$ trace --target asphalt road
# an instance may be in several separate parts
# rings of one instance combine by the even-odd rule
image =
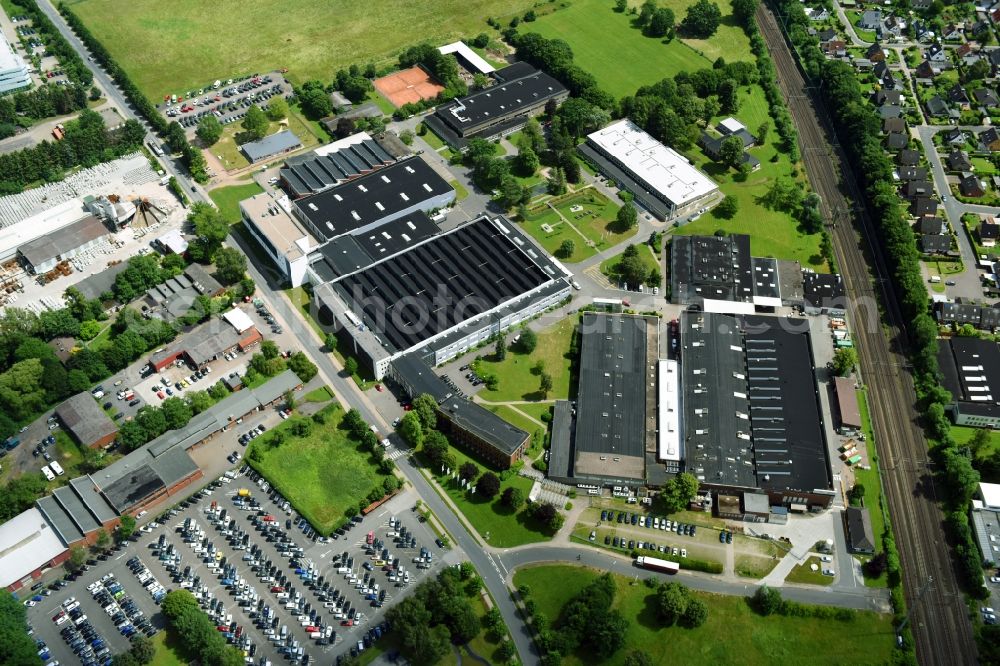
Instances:
[[[944,517],[934,495],[933,474],[928,465],[927,444],[920,428],[912,376],[908,370],[906,329],[879,245],[870,241],[878,235],[864,208],[851,202],[864,200],[846,158],[835,141],[823,105],[812,96],[771,11],[762,4],[756,16],[777,68],[779,82],[799,134],[803,158],[811,183],[822,198],[824,217],[832,222],[831,235],[848,296],[848,314],[855,337],[864,381],[869,389],[871,417],[880,449],[881,473],[901,561],[906,600],[912,613],[910,626],[916,643],[917,658],[923,664],[971,664],[976,662],[976,646],[942,529]],[[934,581],[919,600],[917,595],[931,576]],[[881,293],[877,294],[865,253],[873,263],[874,281]],[[878,316],[879,295],[885,308],[885,318]]]

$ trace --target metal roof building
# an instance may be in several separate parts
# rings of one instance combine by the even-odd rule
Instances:
[[[68,546],[61,541],[55,531],[37,508],[32,507],[0,526],[0,586],[8,588],[25,579],[30,580],[33,573],[46,566],[66,551]]]
[[[18,253],[33,273],[38,274],[50,271],[61,261],[70,259],[104,240],[111,232],[99,218],[89,215],[60,230],[59,233],[42,236],[19,247]]]
[[[295,134],[287,129],[265,137],[259,140],[242,144],[240,149],[251,164],[263,160],[298,149],[302,146],[301,142]]]
[[[1000,345],[989,340],[969,337],[953,337],[938,340],[938,364],[943,377],[942,385],[952,393],[953,402],[950,406],[955,424],[976,427],[1000,427]]]
[[[298,197],[313,194],[394,163],[396,159],[368,134],[361,132],[320,147],[310,154],[289,158],[279,171],[279,177],[292,195]]]
[[[681,304],[709,305],[716,304],[722,311],[739,312],[753,312],[754,282],[753,264],[750,254],[750,236],[738,234],[727,236],[675,236],[670,243],[670,261],[671,297],[674,302]],[[743,304],[750,307],[739,307]]]
[[[854,379],[845,377],[835,377],[835,388],[838,404],[838,410],[841,427],[860,429],[862,426]]]
[[[117,425],[108,416],[89,392],[81,392],[71,397],[55,408],[55,414],[66,429],[81,446],[91,447],[106,446],[112,443],[118,431]]]

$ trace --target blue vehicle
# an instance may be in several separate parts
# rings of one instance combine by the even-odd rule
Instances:
[[[225,578],[221,580],[221,584],[227,587],[229,587],[235,584],[234,580],[230,578]]]
[[[20,439],[17,437],[11,437],[4,443],[4,447],[9,451],[15,448],[20,445]]]
[[[652,526],[652,518],[650,517],[646,517],[645,520],[645,527],[647,528],[651,528]]]

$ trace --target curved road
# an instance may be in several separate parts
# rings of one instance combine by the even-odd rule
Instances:
[[[822,196],[824,217],[831,221],[833,242],[849,302],[848,311],[869,396],[871,414],[881,460],[880,470],[900,555],[906,600],[912,614],[910,623],[920,664],[976,664],[976,646],[943,531],[944,516],[936,501],[927,447],[915,407],[916,395],[906,353],[906,329],[879,244],[870,241],[879,234],[864,208],[851,203],[865,201],[845,156],[836,142],[822,103],[817,102],[796,63],[771,10],[762,4],[756,16],[778,72],[778,79],[798,131],[805,165],[812,186]],[[872,261],[886,317],[879,317],[876,291],[865,255]],[[919,600],[917,594],[932,576],[933,582]],[[857,222],[862,238],[851,221]]]

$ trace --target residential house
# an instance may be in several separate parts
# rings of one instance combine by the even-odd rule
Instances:
[[[836,31],[833,29],[827,29],[817,33],[817,37],[821,44],[823,43],[837,39],[838,36]]]
[[[899,152],[898,163],[903,166],[914,166],[919,164],[921,155],[919,151],[911,149],[905,149]]]
[[[951,104],[959,106],[966,110],[970,108],[968,95],[965,90],[960,84],[957,83],[948,90],[947,96]]]
[[[825,21],[830,19],[830,13],[824,8],[806,8],[806,16],[812,21]]]
[[[963,29],[954,23],[950,23],[943,28],[941,34],[943,40],[950,41],[960,41],[963,36]]]
[[[910,0],[910,5],[911,9],[919,11],[926,10],[930,8],[933,0]]]
[[[882,15],[881,11],[875,10],[867,10],[869,11],[864,11],[858,23],[858,27],[864,30],[877,31],[882,27]]]
[[[927,181],[914,180],[906,183],[902,188],[903,196],[912,200],[921,196],[933,196],[934,192],[933,185]]]
[[[925,36],[929,32],[925,22],[921,20],[915,20],[912,25],[913,25],[914,35],[918,40]]]
[[[899,106],[891,105],[886,105],[878,107],[878,113],[881,119],[902,119],[902,110]]]
[[[977,198],[985,196],[986,192],[983,184],[978,177],[973,174],[963,175],[959,182],[959,190],[963,196]]]
[[[972,91],[973,98],[978,106],[989,109],[1000,106],[1000,99],[994,91],[988,88],[983,88]]]
[[[956,148],[951,151],[947,158],[949,169],[953,171],[960,171],[964,172],[972,170],[973,167],[968,155],[966,152]]]
[[[948,62],[947,52],[939,42],[935,42],[928,47],[926,54],[927,59],[932,63],[936,63],[940,65]]]
[[[881,46],[878,42],[874,42],[866,51],[866,56],[872,63],[883,62],[886,60],[886,56]]]
[[[966,142],[966,135],[962,130],[955,128],[947,130],[941,134],[943,142],[946,144],[956,146],[963,146]]]
[[[887,134],[896,133],[906,133],[906,122],[903,118],[897,117],[892,118],[886,118],[883,122],[883,133]]]
[[[915,68],[914,73],[917,79],[927,81],[932,81],[935,76],[940,72],[940,69],[935,67],[929,60],[924,60]]]
[[[917,224],[917,231],[922,235],[934,235],[946,233],[946,228],[944,222],[940,217],[930,216],[921,217]]]
[[[951,250],[951,235],[924,235],[920,237],[920,249],[924,254],[935,255],[947,255]]]
[[[933,117],[940,117],[947,116],[949,112],[949,108],[948,105],[943,98],[938,95],[936,95],[927,100],[925,106],[929,115]]]
[[[903,100],[902,92],[895,90],[880,90],[875,94],[874,98],[876,106],[900,106]]]
[[[993,73],[996,74],[997,70],[1000,69],[1000,48],[996,48],[998,49],[993,49],[988,52],[988,56],[993,70]]]
[[[874,64],[873,71],[874,75],[881,83],[884,87],[892,89],[897,87],[897,82],[885,60]]]
[[[913,217],[934,216],[937,212],[938,202],[930,197],[924,196],[920,196],[913,199],[909,210]]]
[[[906,26],[905,22],[901,19],[895,16],[890,16],[885,20],[884,25],[885,30],[894,35],[898,36],[905,30]]]
[[[978,38],[981,36],[989,34],[991,27],[990,22],[985,19],[980,19],[973,24],[970,30],[972,35]]]
[[[836,39],[821,43],[821,48],[826,56],[830,58],[844,58],[847,54],[845,41]]]
[[[995,247],[1000,237],[1000,224],[997,224],[995,217],[988,217],[980,222],[978,229],[978,233],[980,244],[984,247]]]
[[[886,136],[886,143],[887,149],[894,152],[901,150],[907,147],[909,143],[908,138],[905,134],[899,133],[893,133]]]
[[[866,58],[856,58],[852,60],[853,66],[860,72],[865,72],[870,71],[873,67],[873,63]]]
[[[908,182],[922,180],[927,180],[928,170],[922,167],[908,166],[901,167],[897,170],[897,174],[901,182]]]
[[[979,133],[978,137],[980,142],[985,149],[991,152],[1000,151],[1000,131],[993,127],[991,127]]]

